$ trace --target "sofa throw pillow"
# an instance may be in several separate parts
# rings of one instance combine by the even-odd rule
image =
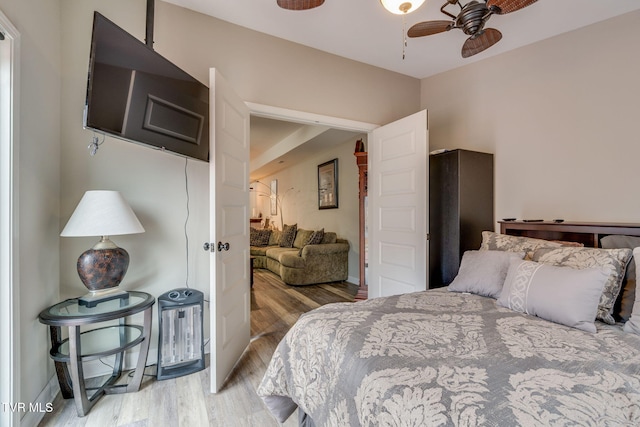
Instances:
[[[306,245],[310,245],[321,244],[324,237],[324,228],[322,228],[322,229],[314,231],[309,238],[306,243]]]
[[[336,243],[337,241],[337,234],[334,232],[328,231],[330,232],[324,232],[324,235],[321,243],[324,244],[329,244]]]
[[[324,227],[323,229],[315,231],[312,232],[305,243],[300,249],[298,253],[299,256],[302,256],[302,253],[305,246],[310,245],[314,245],[321,244],[323,240],[324,236]]]
[[[533,256],[533,261],[560,266],[571,267],[577,269],[600,267],[605,269],[610,276],[604,287],[598,308],[597,318],[608,324],[615,324],[615,320],[611,314],[617,297],[619,293],[627,265],[632,255],[632,249],[616,249],[582,248],[566,247],[562,248],[544,248],[536,250]]]
[[[274,229],[270,231],[272,232],[270,237],[268,246],[278,246],[280,241],[282,231],[280,230]]]
[[[621,286],[621,290],[616,300],[612,314],[615,320],[625,322],[629,320],[636,297],[636,268],[635,255],[633,255],[627,266],[626,272]],[[635,236],[617,235],[610,235],[601,238],[601,247],[605,249],[626,248],[633,249],[640,246],[640,237]]]
[[[250,246],[263,247],[268,246],[271,234],[271,230],[269,230],[250,228]]]
[[[524,252],[493,251],[489,250],[483,251],[466,251],[463,255],[458,273],[448,288],[451,292],[468,292],[474,294],[490,297],[496,299],[500,296],[503,286],[510,264],[511,260],[521,260],[524,256]]]
[[[303,248],[313,233],[315,231],[311,230],[308,230],[300,228],[297,228],[296,235],[293,243],[293,247],[298,248]]]
[[[596,333],[596,328],[594,323],[601,294],[610,274],[602,268],[591,268],[579,270],[568,267],[561,267],[524,260],[512,260],[497,304],[512,310],[529,314],[557,323],[589,332]]]
[[[482,231],[482,237],[481,250],[497,250],[515,252],[525,252],[526,256],[526,259],[530,259],[534,251],[540,248],[547,247],[562,247],[561,243],[527,237],[507,235],[489,231]]]
[[[636,292],[635,295],[635,303],[634,301],[632,312],[629,319],[625,324],[623,330],[627,332],[634,333],[640,335],[640,292]],[[640,247],[633,248],[633,256],[635,265],[636,273],[640,272]],[[636,281],[638,279],[636,275]]]
[[[295,239],[297,228],[297,224],[289,225],[285,224],[282,231],[280,238],[279,245],[281,247],[285,247],[289,248],[293,247],[293,243]]]

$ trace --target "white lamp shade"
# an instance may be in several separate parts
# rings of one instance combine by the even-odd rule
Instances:
[[[421,6],[426,0],[380,0],[382,4],[389,12],[400,15],[413,12]]]
[[[60,235],[64,237],[95,236],[107,236],[142,233],[145,231],[138,219],[129,205],[118,191],[87,191],[82,198]]]

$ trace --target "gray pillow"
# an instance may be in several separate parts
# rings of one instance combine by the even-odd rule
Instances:
[[[636,264],[632,257],[627,266],[626,273],[624,277],[619,295],[615,302],[612,314],[615,320],[625,322],[629,320],[636,296]],[[626,248],[633,249],[640,246],[640,237],[621,235],[611,235],[601,238],[601,247],[607,249],[622,248]]]
[[[625,324],[623,329],[627,332],[634,333],[640,335],[640,292],[635,292],[635,300],[630,318]],[[638,247],[633,249],[633,254],[636,270],[636,275],[640,270],[640,247]]]
[[[533,256],[533,261],[560,266],[565,266],[580,269],[596,267],[604,267],[609,274],[609,279],[604,287],[598,308],[597,318],[609,324],[615,324],[615,320],[612,315],[613,307],[620,290],[626,267],[632,255],[632,249],[608,249],[564,247],[555,249],[540,249],[536,250]]]
[[[482,237],[481,250],[496,250],[516,252],[524,252],[528,259],[530,259],[534,251],[540,248],[545,248],[562,247],[561,243],[540,239],[502,234],[490,231],[482,231]]]
[[[457,275],[449,286],[449,291],[458,292],[467,292],[479,295],[495,298],[499,298],[510,264],[510,260],[521,260],[524,256],[524,252],[515,252],[485,250],[481,251],[466,251],[463,255],[459,271]]]
[[[497,301],[498,305],[520,312],[532,315],[557,323],[589,332],[597,332],[594,323],[601,294],[609,275],[603,268],[576,269],[550,265],[524,260],[512,260],[507,275],[501,295]]]

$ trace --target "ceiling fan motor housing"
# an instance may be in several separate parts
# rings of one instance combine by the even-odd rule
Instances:
[[[487,19],[490,14],[489,10],[484,2],[480,3],[474,0],[466,4],[456,19],[456,27],[461,28],[464,33],[468,35],[473,35],[482,30]]]

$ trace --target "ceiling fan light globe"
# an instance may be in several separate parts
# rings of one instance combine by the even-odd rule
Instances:
[[[404,0],[379,0],[385,9],[394,14],[400,15],[410,13],[414,11],[420,7],[426,0],[414,0],[410,1]]]

